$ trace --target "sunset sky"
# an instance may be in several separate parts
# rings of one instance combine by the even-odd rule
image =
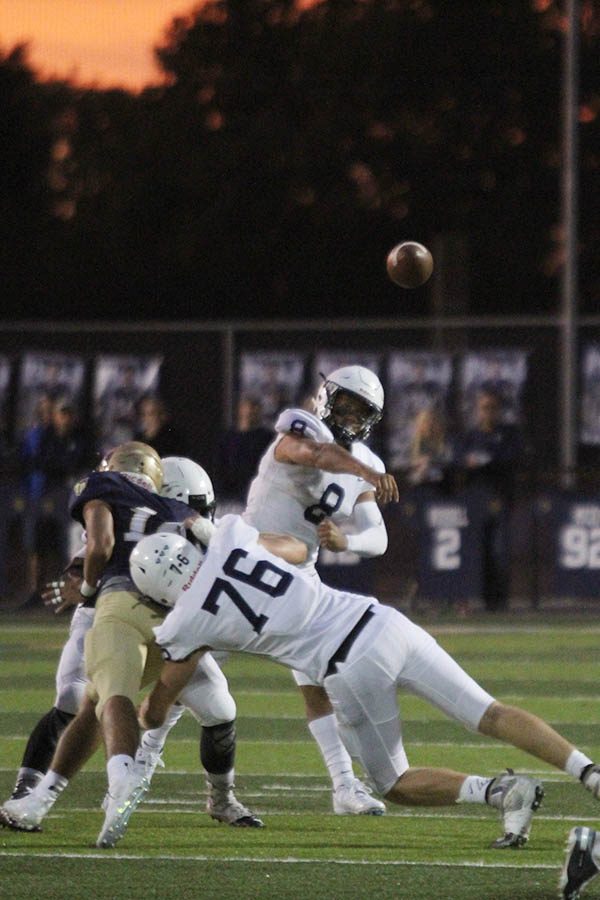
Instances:
[[[159,73],[153,62],[152,47],[160,41],[165,28],[173,17],[188,12],[198,5],[198,0],[0,0],[0,45],[4,52],[23,40],[30,43],[29,62],[42,75],[69,76],[80,84],[95,84],[102,87],[123,86],[135,90],[159,80]]]

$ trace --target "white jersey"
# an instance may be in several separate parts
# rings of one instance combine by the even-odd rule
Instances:
[[[175,606],[161,625],[154,629],[157,642],[168,659],[181,662],[198,649],[205,647],[217,650],[240,651],[266,655],[319,681],[323,678],[331,659],[354,626],[377,600],[327,588],[318,580],[307,576],[258,544],[259,533],[239,516],[228,515],[222,519],[211,541],[205,558],[195,577],[185,587]]]
[[[303,541],[308,547],[308,559],[300,568],[314,569],[319,550],[317,527],[324,518],[331,518],[337,525],[351,517],[358,497],[365,492],[374,490],[374,486],[357,475],[326,472],[320,469],[281,462],[275,460],[275,449],[283,434],[298,434],[322,443],[334,442],[333,435],[325,423],[309,412],[299,409],[288,409],[281,413],[275,425],[278,436],[265,452],[260,463],[257,474],[250,487],[246,509],[243,514],[243,519],[259,531],[289,534]],[[363,443],[354,441],[349,452],[363,463],[379,472],[386,471],[383,462]]]

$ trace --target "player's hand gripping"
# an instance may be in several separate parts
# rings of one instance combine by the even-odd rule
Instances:
[[[376,499],[379,504],[386,504],[390,502],[398,502],[399,498],[399,491],[397,483],[393,475],[389,473],[383,473],[373,472],[373,476],[368,479],[373,485],[375,489]]]
[[[41,595],[44,605],[53,608],[55,613],[59,614],[69,608],[78,605],[83,599],[79,589],[82,582],[82,578],[71,573],[67,573],[58,580],[47,583],[44,590]]]
[[[317,526],[317,533],[319,540],[320,546],[334,552],[340,552],[347,549],[347,537],[331,519],[325,519]]]

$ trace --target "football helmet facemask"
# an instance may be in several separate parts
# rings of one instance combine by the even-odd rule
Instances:
[[[384,402],[384,392],[379,378],[370,370],[361,366],[353,365],[339,368],[326,377],[317,394],[316,401],[317,416],[330,428],[336,442],[347,448],[355,441],[363,441],[368,437],[372,429],[382,418]]]
[[[203,560],[202,552],[184,537],[171,533],[159,532],[143,538],[137,543],[130,556],[130,574],[137,588],[143,595],[168,608],[172,608],[180,595],[188,589],[201,565]]]
[[[187,504],[199,513],[203,518],[214,520],[216,505],[215,496],[212,482],[206,471],[198,464],[192,460],[184,457],[164,457],[162,461],[163,469],[163,484],[160,492],[162,496],[179,500]]]
[[[129,473],[140,475],[149,480],[154,489],[159,492],[162,486],[163,478],[163,470],[160,455],[149,445],[143,442],[131,441],[117,446],[111,453],[107,463],[107,470],[112,472]]]

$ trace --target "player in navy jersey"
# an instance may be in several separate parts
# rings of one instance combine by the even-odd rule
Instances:
[[[144,535],[173,522],[185,525],[204,539],[207,522],[185,503],[157,495],[163,479],[160,457],[147,445],[131,442],[116,449],[110,457],[108,472],[93,473],[75,486],[71,513],[86,527],[87,545],[80,599],[90,603],[97,597],[97,609],[93,626],[86,636],[86,670],[91,682],[81,708],[59,744],[50,769],[33,792],[22,800],[8,800],[0,812],[0,822],[20,830],[34,830],[38,825],[28,813],[37,793],[43,797],[46,811],[71,777],[96,748],[102,730],[107,750],[109,790],[106,821],[98,840],[99,846],[113,846],[125,830],[128,818],[149,785],[145,773],[133,764],[139,735],[133,699],[142,683],[153,681],[162,662],[155,648],[151,628],[166,614],[158,605],[140,603],[140,595],[130,578],[128,560],[132,547]],[[217,727],[211,758],[217,764],[216,773],[208,778],[224,779],[231,773],[236,734],[231,720],[225,729]],[[263,824],[237,801],[233,806],[245,821],[224,818],[209,809],[214,817],[232,824]],[[232,783],[224,788],[228,801],[232,800]],[[212,664],[226,686],[224,677],[212,660]],[[235,703],[231,699],[232,720],[235,715]],[[112,829],[116,817],[119,828]]]

